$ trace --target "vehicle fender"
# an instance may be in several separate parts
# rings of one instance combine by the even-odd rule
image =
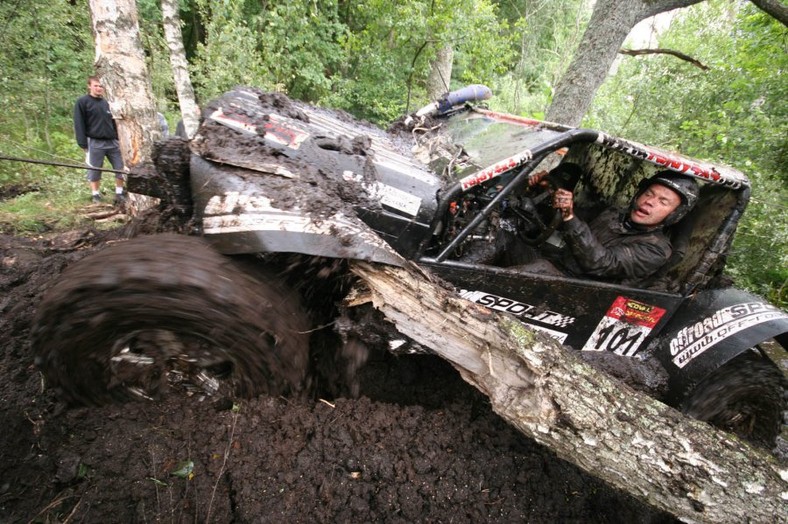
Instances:
[[[229,255],[267,252],[271,253],[282,252],[378,262],[402,266],[403,258],[356,216],[341,209],[331,209],[320,213],[293,206],[275,204],[263,180],[267,177],[280,177],[275,173],[266,174],[245,172],[235,167],[229,169],[204,159],[197,155],[192,155],[190,169],[195,214],[201,224],[202,234],[218,252]]]
[[[785,349],[788,336],[788,313],[769,303],[759,296],[734,288],[701,291],[688,299],[675,313],[655,341],[655,354],[669,373],[670,378],[666,400],[669,404],[676,405],[700,383],[706,376],[738,355],[767,340],[775,337]]]

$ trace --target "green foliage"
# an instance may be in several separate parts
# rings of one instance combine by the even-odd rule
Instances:
[[[788,86],[783,77],[788,67],[787,33],[784,26],[747,2],[731,3],[714,0],[706,2],[684,11],[660,39],[659,47],[683,51],[710,68],[706,71],[670,56],[651,56],[625,60],[614,77],[603,86],[585,123],[617,134],[734,166],[747,174],[753,186],[750,204],[739,227],[727,269],[740,285],[783,305],[788,303],[785,287],[788,282],[788,220],[784,208],[788,195],[788,157]]]
[[[66,2],[44,2],[38,0],[14,5],[9,2],[0,2],[0,72],[0,104],[3,108],[0,118],[0,149],[8,154],[23,156],[40,150],[52,155],[65,153],[54,148],[59,145],[53,141],[52,133],[70,126],[74,100],[86,92],[86,77],[93,72],[91,66],[94,53],[86,6],[72,6]]]
[[[496,94],[493,104],[502,111],[542,118],[552,98],[552,92],[579,42],[591,12],[587,2],[580,0],[528,0],[520,2],[499,2],[501,14],[513,29],[511,42],[514,61],[510,63],[507,71],[493,82]]]
[[[205,24],[205,39],[197,45],[192,71],[194,84],[201,98],[208,99],[236,85],[242,84],[286,92],[296,98],[315,101],[332,88],[332,75],[343,59],[342,37],[346,28],[338,19],[336,1],[330,0],[317,2],[309,1],[272,2],[263,4],[236,2],[212,2],[208,0],[196,0],[198,11]]]
[[[439,49],[450,44],[455,52],[452,90],[461,84],[490,82],[495,74],[503,73],[511,59],[511,36],[507,31],[507,22],[497,19],[495,6],[486,0],[445,0],[430,2],[419,0],[407,0],[400,2],[375,0],[371,2],[348,2],[343,18],[348,27],[343,43],[346,59],[334,77],[334,91],[320,100],[325,104],[345,109],[358,116],[380,123],[387,122],[426,103],[425,84],[431,62]]]
[[[265,63],[265,68],[274,86],[283,86],[287,93],[298,99],[316,101],[331,90],[332,84],[331,76],[344,61],[345,57],[341,42],[346,32],[346,26],[338,20],[337,2],[332,0],[316,1],[292,1],[268,5],[268,9],[254,18],[257,34],[266,36],[260,39],[260,55]]]
[[[241,19],[241,3],[213,2],[209,0],[196,0],[197,9],[205,23],[205,40],[197,45],[196,53],[192,65],[192,81],[200,99],[208,100],[238,84],[254,85],[266,88],[274,88],[269,84],[256,52],[257,38],[253,31],[245,20]]]
[[[93,71],[94,52],[87,6],[82,3],[32,1],[26,2],[0,2],[0,107],[0,153],[10,156],[71,163],[80,161],[84,156],[75,144],[72,128],[72,115],[74,100],[86,92],[86,79]],[[37,232],[79,221],[73,211],[79,198],[85,199],[87,192],[83,172],[17,162],[1,161],[0,166],[0,188],[18,190],[39,189],[0,203],[0,229],[13,231]]]

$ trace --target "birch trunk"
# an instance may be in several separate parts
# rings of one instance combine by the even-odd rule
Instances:
[[[404,334],[449,361],[470,384],[489,396],[493,410],[527,436],[550,448],[560,457],[642,501],[686,521],[717,522],[770,522],[784,519],[788,494],[788,469],[780,467],[773,458],[704,423],[686,417],[675,410],[600,373],[549,338],[543,338],[516,321],[466,301],[429,282],[427,278],[406,269],[355,263],[353,270],[368,287],[369,299]]]
[[[162,137],[158,126],[149,75],[140,39],[138,18],[135,0],[89,0],[93,33],[96,50],[95,66],[105,88],[110,107],[117,124],[120,144],[126,166],[133,167],[151,160],[153,142]]]
[[[93,33],[96,51],[95,66],[97,75],[101,78],[112,113],[117,125],[120,147],[126,167],[131,169],[151,161],[154,141],[161,139],[161,131],[158,123],[147,66],[140,39],[138,18],[135,0],[89,0]],[[131,194],[128,201],[128,212],[136,214],[154,204],[155,200],[147,196]]]
[[[199,125],[200,110],[196,102],[194,91],[189,75],[187,62],[182,38],[181,23],[178,11],[178,0],[161,0],[161,6],[163,18],[163,27],[170,54],[170,61],[179,102],[184,129],[187,138],[192,139]]]

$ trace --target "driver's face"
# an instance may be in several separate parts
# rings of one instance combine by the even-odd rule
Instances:
[[[637,198],[634,208],[630,215],[630,220],[636,224],[646,226],[654,226],[659,224],[678,207],[681,202],[679,195],[672,190],[659,184],[652,184]]]

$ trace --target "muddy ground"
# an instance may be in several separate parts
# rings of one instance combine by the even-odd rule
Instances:
[[[138,402],[94,408],[66,408],[45,385],[29,352],[30,323],[42,294],[68,265],[107,244],[133,235],[153,233],[152,227],[131,223],[110,233],[87,230],[32,240],[0,235],[0,338],[2,345],[0,361],[0,522],[613,522],[673,522],[669,517],[655,512],[576,469],[510,427],[492,411],[486,398],[460,379],[457,373],[440,359],[424,356],[393,357],[385,354],[370,360],[361,371],[360,397],[330,399],[267,397],[236,401],[235,407],[172,397],[161,403]]]

